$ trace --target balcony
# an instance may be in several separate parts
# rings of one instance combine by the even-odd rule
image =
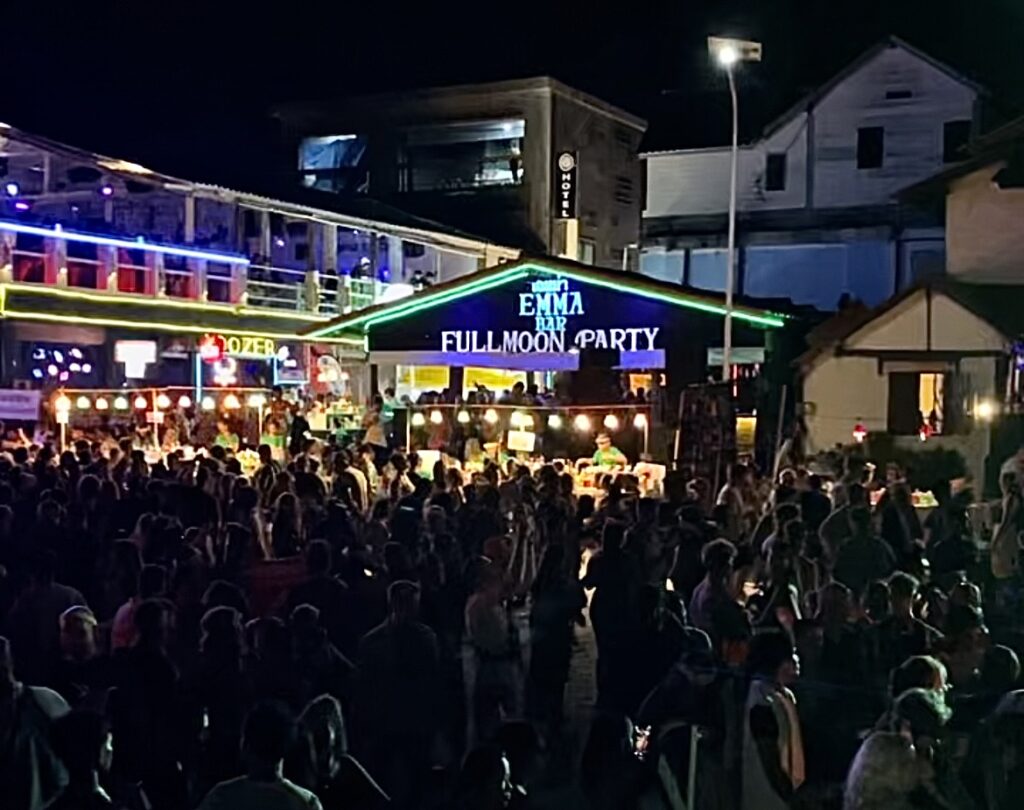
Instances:
[[[216,252],[187,246],[159,244],[136,239],[84,233],[15,221],[0,220],[0,283],[63,287],[125,295],[202,301],[265,310],[331,317],[368,307],[383,300],[394,300],[413,291],[406,284],[390,284],[371,278],[359,278],[311,269],[305,271],[254,263],[242,255]]]

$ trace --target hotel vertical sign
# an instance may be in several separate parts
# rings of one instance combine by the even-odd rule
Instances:
[[[555,219],[574,219],[577,215],[577,195],[578,173],[577,156],[575,152],[563,151],[557,154],[555,169]]]

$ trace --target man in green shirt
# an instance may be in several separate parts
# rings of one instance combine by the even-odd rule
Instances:
[[[598,466],[626,466],[628,461],[624,453],[620,450],[612,445],[610,436],[606,433],[602,432],[597,437],[596,441],[597,449],[593,456],[592,462]]]

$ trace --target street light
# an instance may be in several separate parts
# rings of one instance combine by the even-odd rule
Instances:
[[[722,380],[727,383],[730,379],[731,366],[733,297],[735,280],[735,238],[737,191],[738,137],[738,104],[734,73],[736,65],[740,62],[757,62],[761,60],[761,44],[757,42],[721,37],[708,37],[709,53],[726,73],[732,102],[732,136],[731,147],[726,290],[726,310],[724,326]]]

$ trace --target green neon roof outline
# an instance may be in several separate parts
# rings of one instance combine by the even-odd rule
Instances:
[[[309,337],[319,337],[344,329],[349,329],[362,324],[365,331],[378,324],[392,321],[489,289],[495,288],[538,272],[567,278],[675,305],[723,316],[727,314],[725,306],[702,302],[682,295],[668,294],[594,277],[561,267],[552,267],[531,263],[513,267],[481,280],[472,282],[458,288],[427,295],[384,312],[358,315],[337,325],[328,325],[309,333]],[[783,317],[773,315],[758,315],[741,310],[733,309],[732,317],[762,326],[778,328],[784,326]]]

